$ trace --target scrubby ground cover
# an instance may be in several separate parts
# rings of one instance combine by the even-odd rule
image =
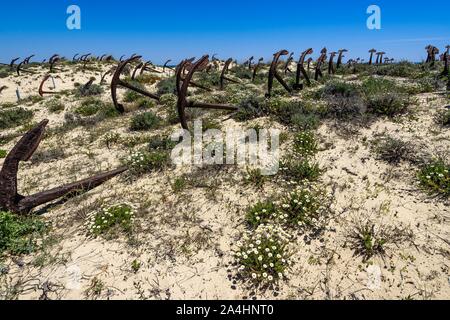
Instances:
[[[434,299],[450,297],[449,276],[450,163],[449,96],[441,93],[445,84],[438,76],[441,67],[403,62],[383,66],[357,65],[356,70],[346,67],[292,96],[276,83],[272,99],[265,98],[268,65],[262,69],[253,85],[247,68],[234,66],[229,73],[241,83],[227,83],[223,92],[218,90],[218,71],[196,76],[199,84],[214,88],[213,93],[194,89],[190,98],[212,103],[227,103],[240,106],[240,111],[231,115],[215,111],[194,113],[188,116],[203,120],[204,130],[214,128],[277,128],[281,130],[281,169],[275,176],[265,176],[255,168],[233,165],[177,167],[170,162],[170,153],[174,146],[169,135],[179,127],[173,74],[136,77],[135,84],[163,96],[158,104],[124,89],[119,96],[130,112],[119,115],[111,103],[107,81],[87,92],[80,92],[80,85],[108,69],[107,64],[99,63],[84,71],[78,64],[65,63],[59,75],[64,82],[57,82],[59,94],[40,99],[36,97],[36,83],[46,70],[35,65],[36,75],[24,75],[20,78],[24,99],[18,103],[11,88],[0,94],[0,164],[23,133],[44,118],[50,119],[48,130],[38,150],[29,162],[21,163],[18,180],[21,194],[29,194],[90,176],[96,172],[128,165],[128,172],[87,193],[77,195],[36,210],[41,214],[23,218],[9,212],[0,212],[0,297],[6,299],[22,298],[153,299],[258,299],[267,298],[290,299]],[[14,89],[15,74],[4,71],[1,82]],[[379,275],[379,282],[372,283],[372,274]]]

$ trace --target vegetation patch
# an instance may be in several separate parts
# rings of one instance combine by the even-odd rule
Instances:
[[[134,220],[134,210],[132,206],[127,204],[120,204],[115,206],[107,207],[103,208],[100,212],[94,213],[89,217],[89,230],[92,235],[98,236],[103,234],[110,233],[115,230],[119,230],[126,233],[131,233]]]
[[[246,220],[249,225],[255,230],[259,225],[264,224],[268,224],[275,221],[277,216],[277,209],[275,204],[271,201],[267,201],[265,202],[260,202],[255,205],[247,210],[246,216]]]
[[[161,170],[169,164],[170,160],[170,154],[166,151],[160,151],[146,152],[136,151],[131,153],[127,160],[127,164],[129,168],[131,174],[138,175],[156,170]]]
[[[130,126],[130,130],[135,131],[143,131],[153,129],[159,126],[161,122],[161,119],[152,112],[145,112],[136,115],[132,118]]]
[[[379,225],[375,224],[370,221],[361,221],[356,223],[352,230],[349,233],[349,238],[350,246],[354,251],[356,256],[362,256],[364,263],[375,256],[385,257],[387,248],[394,245],[398,246],[403,242],[412,239],[412,234],[404,229],[400,229],[397,227],[392,227],[380,224]]]
[[[17,255],[24,254],[28,254],[35,251],[39,248],[39,241],[45,234],[48,228],[42,220],[33,216],[19,216],[9,212],[0,211],[0,255],[7,254]]]
[[[237,242],[237,248],[235,253],[235,257],[238,265],[238,269],[239,277],[244,281],[259,286],[269,286],[282,280],[285,280],[288,272],[290,262],[287,247],[291,236],[284,231],[281,227],[272,225],[261,225],[254,231],[248,232],[244,234],[242,241]]]
[[[435,118],[435,122],[439,125],[446,127],[450,127],[450,108],[448,109],[439,111],[436,115]]]
[[[29,110],[27,110],[23,108],[11,108],[13,109],[9,109],[1,111],[0,112],[0,129],[5,129],[12,128],[17,126],[22,125],[30,121],[33,117],[33,112]]]
[[[304,185],[297,187],[286,196],[281,202],[281,206],[278,218],[280,222],[290,227],[305,228],[311,228],[318,227],[322,222],[326,215],[326,208],[325,204],[327,201],[325,192],[315,185]]]
[[[309,181],[317,181],[322,173],[322,171],[318,163],[313,160],[306,158],[299,159],[295,158],[286,158],[281,162],[280,171],[283,176],[289,181],[301,182],[306,180]]]
[[[49,111],[49,112],[54,113],[59,113],[63,111],[64,111],[65,107],[63,103],[60,101],[56,99],[52,99],[47,103],[47,107]]]
[[[389,136],[385,136],[380,139],[375,141],[374,142],[374,150],[378,156],[379,159],[391,164],[397,164],[404,160],[409,159],[411,154],[413,150],[409,143],[404,141],[400,139]]]
[[[450,197],[450,166],[441,159],[438,159],[426,165],[419,171],[418,176],[419,182],[422,187],[431,194],[441,195],[446,197]]]
[[[296,154],[302,157],[310,157],[315,155],[318,151],[318,144],[316,140],[315,135],[313,132],[308,131],[304,131],[297,134],[296,135],[294,139],[294,150]]]

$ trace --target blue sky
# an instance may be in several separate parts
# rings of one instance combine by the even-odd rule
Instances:
[[[123,54],[138,53],[158,64],[170,58],[175,62],[183,58],[216,53],[222,58],[232,57],[242,60],[250,56],[270,58],[273,52],[283,49],[294,51],[297,55],[310,46],[317,50],[315,56],[324,46],[333,51],[343,47],[350,49],[347,56],[367,58],[370,47],[385,51],[389,57],[419,61],[426,57],[424,46],[431,43],[441,48],[450,43],[450,2],[442,0],[433,1],[379,0],[334,1],[330,0],[312,1],[239,1],[148,1],[141,0],[129,1],[47,0],[35,1],[23,0],[19,2],[2,2],[0,17],[0,62],[7,62],[13,57],[35,54],[39,60],[57,53],[71,58],[76,52],[101,54],[109,53],[119,57]],[[68,30],[66,26],[66,8],[73,3],[81,8],[82,30]],[[382,30],[370,30],[366,28],[367,6],[377,4],[382,10]]]

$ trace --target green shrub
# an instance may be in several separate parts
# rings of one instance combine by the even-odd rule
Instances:
[[[373,70],[376,75],[396,77],[411,78],[416,78],[421,71],[420,66],[406,61],[402,61],[394,64],[383,65],[385,66],[379,66]]]
[[[101,211],[94,214],[89,218],[90,220],[89,229],[90,233],[96,236],[110,232],[114,227],[114,229],[118,228],[124,232],[128,233],[132,231],[132,227],[134,220],[134,212],[132,206],[125,204],[122,204],[104,208]]]
[[[161,119],[152,112],[144,112],[146,113],[141,113],[134,116],[131,121],[130,129],[133,131],[141,131],[153,129],[160,125]]]
[[[23,217],[7,212],[0,211],[0,255],[6,252],[13,255],[28,254],[34,251],[38,248],[38,241],[46,232],[47,228],[44,222],[37,218],[32,216],[25,216]]]
[[[14,109],[3,110],[5,111],[0,111],[0,129],[6,129],[16,127],[16,126],[25,124],[30,121],[33,117],[33,112],[29,110],[27,110],[23,108],[12,108]]]
[[[408,159],[411,153],[412,153],[412,149],[408,143],[402,140],[388,136],[387,136],[375,142],[374,149],[380,159],[386,162],[393,164],[397,164],[403,160]]]
[[[394,81],[382,78],[369,77],[369,78],[364,81],[362,85],[362,90],[366,96],[370,96],[375,95],[395,92],[397,87],[396,83]]]
[[[130,173],[134,175],[138,175],[155,170],[160,170],[166,166],[167,166],[170,160],[170,154],[166,151],[161,151],[145,152],[137,151],[131,153],[127,160],[127,164],[129,168]]]
[[[291,192],[282,200],[279,217],[281,222],[291,227],[315,227],[325,215],[325,208],[324,204],[326,200],[324,192],[320,191],[318,187],[313,185],[311,186],[298,186],[295,190]]]
[[[161,95],[168,94],[174,94],[176,91],[176,81],[175,77],[171,77],[171,78],[160,80],[156,86],[157,88],[157,94],[161,96]]]
[[[160,150],[162,150],[169,151],[173,149],[177,144],[178,143],[174,142],[169,138],[161,136],[151,137],[149,144],[148,143],[149,151]]]
[[[310,157],[315,155],[318,151],[318,144],[315,137],[314,133],[308,131],[304,131],[297,134],[294,139],[294,149],[297,155],[299,155],[303,157]]]
[[[255,205],[247,210],[246,217],[247,222],[252,228],[256,229],[259,225],[263,224],[267,224],[275,221],[276,217],[277,210],[275,204],[270,201],[265,202],[260,202]]]
[[[355,227],[349,232],[350,246],[354,251],[356,255],[363,257],[363,261],[366,262],[371,258],[375,256],[384,256],[388,247],[393,245],[397,246],[401,243],[412,239],[412,234],[404,229],[400,229],[397,227],[393,227],[385,225],[377,225],[368,220],[369,221],[360,222],[356,223]]]
[[[261,117],[267,114],[267,110],[263,100],[255,96],[250,96],[240,102],[238,111],[233,114],[233,118],[239,121],[246,121]]]
[[[443,160],[438,159],[426,165],[419,171],[418,176],[419,182],[421,186],[431,194],[437,194],[442,195],[448,197],[450,196],[450,165],[446,164]]]
[[[0,149],[0,159],[6,158],[6,157],[8,153],[6,150]]]
[[[64,111],[65,107],[63,103],[56,99],[52,99],[47,103],[47,107],[49,111],[49,112],[54,113],[59,113],[62,111]]]
[[[86,97],[98,95],[102,94],[104,91],[102,87],[100,85],[96,84],[93,84],[86,89],[83,84],[81,87],[81,85],[77,87],[75,95],[78,97]]]
[[[389,116],[393,116],[404,113],[407,109],[410,103],[409,99],[406,95],[398,93],[386,93],[384,94],[379,94],[368,97],[367,102],[368,111],[369,111],[375,114]]]
[[[253,70],[249,70],[247,66],[240,65],[236,65],[238,66],[233,67],[231,71],[234,76],[240,79],[244,79],[251,80],[253,76]]]
[[[290,101],[279,99],[274,98],[267,102],[267,108],[270,113],[281,123],[298,129],[305,130],[312,130],[317,128],[320,122],[320,110],[315,109],[310,105],[298,100]]]
[[[213,86],[217,86],[219,85],[220,77],[220,73],[215,71],[207,73],[206,72],[198,73],[197,72],[195,82],[204,87],[209,88]]]
[[[143,97],[139,97],[135,102],[135,107],[138,109],[149,109],[155,107],[155,105],[156,105],[154,101],[149,99],[150,98]]]
[[[446,126],[446,127],[450,126],[450,109],[445,109],[447,110],[442,110],[438,112],[435,118],[435,122],[438,124],[442,126]]]
[[[286,279],[287,272],[290,265],[289,254],[287,249],[291,236],[278,226],[268,225],[261,225],[254,231],[244,234],[243,240],[237,242],[237,248],[235,252],[235,257],[238,267],[239,275],[243,281],[248,281],[255,285],[270,285]]]
[[[142,98],[144,96],[143,95],[135,91],[131,90],[127,90],[124,95],[123,100],[124,102],[131,103],[136,101]],[[146,90],[145,86],[139,82],[134,80],[129,80],[129,83],[133,85],[135,87],[142,90]]]
[[[99,99],[93,98],[88,98],[82,101],[80,106],[74,110],[75,113],[86,117],[94,115],[98,113],[100,109],[104,106],[103,102]]]
[[[255,169],[247,169],[247,173],[245,179],[246,182],[249,183],[253,184],[254,186],[258,188],[262,188],[267,179],[268,178],[264,175],[262,173],[261,169],[257,168]]]
[[[5,103],[1,103],[0,106],[1,109],[13,108],[13,107],[17,106],[17,103],[11,102],[3,102]]]
[[[314,130],[318,128],[320,124],[320,116],[313,112],[306,112],[302,111],[304,112],[300,112],[294,113],[291,117],[290,122],[292,126],[293,127],[299,130]]]
[[[336,118],[347,120],[360,115],[364,113],[366,109],[362,97],[361,88],[357,85],[341,81],[331,81],[325,85],[323,89],[318,91],[322,98],[326,101],[327,105],[326,115]]]
[[[357,85],[343,81],[334,80],[326,83],[324,87],[316,93],[321,97],[333,96],[352,97],[360,95],[360,87]]]
[[[281,161],[281,165],[280,170],[283,176],[290,181],[294,181],[298,182],[304,180],[313,181],[317,180],[320,176],[322,172],[320,168],[318,163],[312,162],[308,159],[289,159]]]
[[[112,118],[116,117],[120,115],[120,113],[115,107],[112,103],[105,103],[101,106],[100,110],[97,115],[99,119]]]
[[[182,191],[187,187],[188,183],[187,177],[183,176],[181,177],[176,178],[172,184],[172,190],[176,193],[178,193]]]

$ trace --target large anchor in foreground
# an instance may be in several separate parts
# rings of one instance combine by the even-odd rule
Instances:
[[[17,175],[20,161],[28,161],[31,157],[38,147],[43,137],[48,120],[43,120],[40,124],[26,133],[9,153],[4,162],[0,175],[0,209],[10,211],[19,214],[26,214],[36,207],[67,195],[74,194],[81,191],[83,192],[91,190],[121,173],[125,172],[128,169],[124,167],[118,169],[100,174],[80,181],[55,188],[50,190],[37,193],[29,196],[24,196],[17,193]]]
[[[279,60],[282,55],[287,55],[290,53],[286,50],[282,50],[274,54],[274,57],[271,66],[269,70],[268,83],[268,92],[266,93],[266,97],[270,97],[273,85],[273,82],[274,78],[277,79],[280,84],[290,93],[292,93],[292,90],[278,73],[277,68]]]
[[[215,104],[204,103],[195,101],[188,101],[187,98],[189,85],[191,85],[193,76],[195,72],[204,69],[208,64],[208,60],[209,56],[206,55],[194,63],[189,60],[183,60],[178,66],[176,70],[176,86],[178,99],[177,102],[177,108],[181,125],[184,129],[189,130],[188,122],[186,112],[186,108],[196,108],[209,109],[222,110],[235,111],[239,109],[234,106]],[[185,71],[189,71],[186,75],[182,75]]]
[[[135,56],[120,63],[115,72],[111,81],[111,94],[113,102],[115,107],[120,113],[124,113],[125,109],[123,105],[118,102],[117,95],[117,87],[120,86],[136,92],[140,94],[155,100],[159,101],[160,97],[145,90],[134,86],[120,79],[120,77],[126,65],[132,62],[140,60],[142,56]]]

